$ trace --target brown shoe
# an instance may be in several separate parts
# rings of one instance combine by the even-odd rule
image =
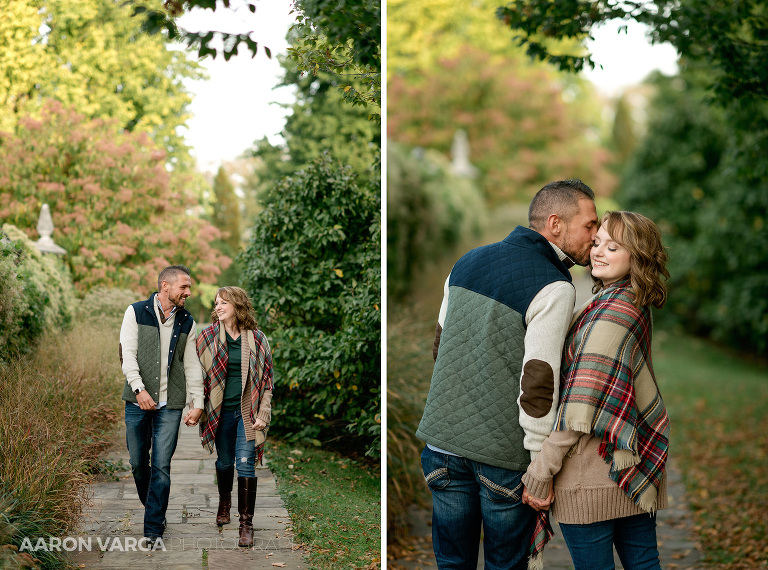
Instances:
[[[257,478],[253,477],[238,477],[238,507],[240,524],[239,529],[239,539],[238,546],[243,547],[252,547],[254,542],[252,522],[255,508],[255,502],[257,487]]]
[[[219,502],[216,520],[217,525],[222,526],[230,523],[231,495],[233,485],[234,473],[234,469],[227,471],[221,471],[216,468],[216,474],[219,496]]]

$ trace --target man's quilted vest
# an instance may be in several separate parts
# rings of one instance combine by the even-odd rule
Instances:
[[[159,324],[154,308],[156,302],[154,293],[148,300],[134,303],[133,307],[138,327],[138,345],[137,358],[141,377],[146,389],[155,401],[159,402],[159,396],[161,369]],[[186,382],[183,359],[188,336],[191,332],[194,321],[190,313],[183,309],[177,309],[169,349],[167,375],[168,380],[167,395],[167,409],[183,409],[186,404]],[[136,397],[126,379],[122,400],[136,403]]]
[[[526,332],[525,317],[529,304],[543,287],[556,281],[571,281],[570,273],[546,239],[535,231],[519,226],[503,241],[475,249],[464,255],[453,267],[449,280],[449,300],[426,406],[416,435],[428,444],[478,462],[513,470],[525,470],[530,462],[530,454],[523,446],[524,433],[518,422],[518,400],[525,347],[524,342]]]

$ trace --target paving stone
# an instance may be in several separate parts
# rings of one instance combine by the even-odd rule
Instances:
[[[219,492],[215,483],[215,457],[201,447],[197,431],[182,425],[176,452],[171,465],[171,492],[167,514],[168,525],[163,538],[164,550],[151,551],[142,550],[144,508],[138,498],[130,470],[116,472],[117,480],[99,481],[91,485],[92,504],[84,511],[78,537],[84,541],[90,539],[91,549],[79,548],[70,553],[70,560],[76,566],[95,569],[140,568],[171,570],[203,567],[207,562],[208,568],[273,569],[272,562],[284,562],[289,569],[307,569],[308,565],[304,558],[306,552],[297,547],[292,537],[290,517],[277,491],[275,479],[268,467],[257,468],[258,488],[253,522],[254,530],[254,547],[250,549],[238,548],[237,481],[234,482],[231,524],[220,528],[215,523]],[[124,432],[104,457],[115,463],[121,461],[129,468]],[[101,550],[99,544],[106,545],[106,551]]]

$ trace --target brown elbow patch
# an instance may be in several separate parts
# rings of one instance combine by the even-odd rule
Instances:
[[[542,418],[550,411],[553,402],[554,386],[554,377],[552,369],[548,363],[540,360],[532,359],[525,364],[521,384],[522,391],[520,401],[524,412],[529,416],[535,418]]]
[[[435,338],[433,342],[433,357],[434,361],[436,361],[442,332],[442,328],[439,322],[436,325]]]

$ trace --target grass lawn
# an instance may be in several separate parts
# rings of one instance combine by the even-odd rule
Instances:
[[[295,540],[306,545],[310,551],[311,568],[354,569],[373,569],[381,567],[381,496],[379,465],[355,460],[319,449],[286,444],[272,439],[268,444],[269,465],[277,478],[278,489],[291,516]]]
[[[701,340],[656,330],[653,359],[656,375],[671,418],[671,452],[683,469],[690,505],[694,513],[696,530],[708,563],[717,568],[766,568],[768,562],[768,367],[730,353]]]

